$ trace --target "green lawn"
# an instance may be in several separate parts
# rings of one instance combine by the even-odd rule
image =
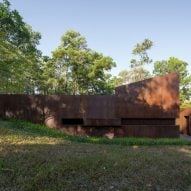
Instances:
[[[0,191],[23,191],[27,191],[32,190],[37,191],[70,190],[89,190],[93,191],[102,190],[178,190],[191,190],[191,147],[188,142],[175,139],[160,139],[155,141],[151,139],[140,139],[130,138],[109,140],[100,138],[71,137],[59,132],[40,125],[34,125],[30,123],[19,121],[1,121],[0,122]]]

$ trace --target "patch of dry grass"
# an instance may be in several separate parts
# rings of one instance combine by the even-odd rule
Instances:
[[[189,190],[191,187],[191,146],[126,146],[114,145],[94,144],[80,143],[68,141],[58,138],[52,138],[48,136],[42,136],[25,131],[20,131],[14,128],[8,128],[1,125],[0,126],[0,190],[5,191],[12,190],[27,191],[33,191],[47,190],[45,191],[62,190],[93,190],[143,190]]]

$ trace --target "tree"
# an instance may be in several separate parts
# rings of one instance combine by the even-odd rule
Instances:
[[[0,64],[0,76],[1,86],[0,91],[4,93],[34,93],[36,84],[36,75],[39,69],[38,62],[41,53],[36,47],[39,42],[40,38],[40,33],[32,31],[32,28],[23,21],[18,11],[10,9],[10,4],[8,0],[4,0],[0,5]]]
[[[38,55],[40,52],[36,49],[36,45],[39,44],[39,41],[41,37],[40,33],[32,31],[32,29],[29,25],[25,23],[17,10],[11,10],[10,8],[10,4],[8,0],[3,0],[3,3],[0,3],[0,24],[1,28],[0,29],[0,33],[3,38],[3,41],[8,42],[10,43],[16,47],[23,53],[30,55]]]
[[[148,39],[143,39],[145,40],[141,43],[138,43],[136,44],[134,50],[133,48],[132,54],[139,57],[139,59],[138,60],[134,59],[131,60],[131,64],[130,67],[133,68],[139,67],[152,62],[152,59],[149,58],[147,51],[153,46],[153,42],[152,41]]]
[[[132,54],[139,57],[137,61],[137,59],[132,59],[130,62],[130,66],[128,66],[132,69],[128,70],[124,70],[119,73],[115,80],[116,86],[135,82],[150,78],[151,76],[150,72],[142,67],[146,64],[148,64],[152,62],[152,61],[149,57],[147,51],[153,46],[153,42],[151,40],[147,39],[146,39],[141,43],[137,43],[134,48],[132,52]]]
[[[127,71],[129,70],[124,70],[119,73],[118,76],[118,85],[122,85],[131,83],[139,81],[150,78],[151,76],[150,72],[146,70],[143,68],[136,68],[132,70]]]
[[[187,64],[186,62],[174,57],[170,57],[168,60],[164,60],[155,62],[154,64],[154,68],[153,73],[156,75],[163,75],[169,73],[175,72],[179,72],[180,76],[180,96],[181,104],[184,104],[184,102],[189,101],[190,97],[191,99],[191,75],[189,74],[187,66],[188,66],[188,62]]]
[[[56,83],[52,84],[56,92],[75,95],[78,94],[93,94],[112,93],[112,85],[107,84],[110,82],[111,76],[107,74],[115,64],[112,58],[104,56],[101,54],[88,48],[86,40],[79,32],[69,30],[63,35],[61,39],[61,44],[56,50],[52,52],[52,61],[46,64],[51,65],[52,71],[55,75]]]

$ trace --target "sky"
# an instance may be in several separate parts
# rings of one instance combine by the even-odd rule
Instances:
[[[80,32],[86,39],[88,43],[88,47],[105,55],[113,58],[117,65],[118,66],[112,70],[112,74],[116,74],[120,71],[128,68],[130,61],[133,57],[132,50],[136,43],[142,42],[146,38],[148,38],[154,42],[154,46],[148,53],[149,55],[154,61],[167,59],[172,56],[174,56],[189,63],[190,71],[191,69],[191,0],[105,0],[10,0],[12,9],[17,9],[23,18],[25,22],[31,25],[33,29],[41,33],[42,37],[38,48],[42,51],[43,55],[51,56],[51,51],[52,51],[59,46],[61,37],[66,31],[71,29]],[[149,65],[149,69],[153,68]]]

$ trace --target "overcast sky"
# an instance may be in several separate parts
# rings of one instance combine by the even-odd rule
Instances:
[[[117,68],[112,71],[112,73],[116,74],[121,70],[126,69],[132,56],[131,52],[135,44],[142,41],[143,39],[148,38],[154,42],[154,46],[149,53],[150,57],[155,61],[169,58],[171,56],[175,56],[191,64],[191,0],[11,0],[12,8],[18,10],[25,21],[32,26],[34,30],[39,31],[42,35],[39,48],[43,53],[45,55],[51,56],[51,51],[55,49],[60,43],[60,38],[67,30],[71,29],[79,31],[87,39],[88,45],[91,49],[101,52],[105,55],[112,57],[117,64]]]

